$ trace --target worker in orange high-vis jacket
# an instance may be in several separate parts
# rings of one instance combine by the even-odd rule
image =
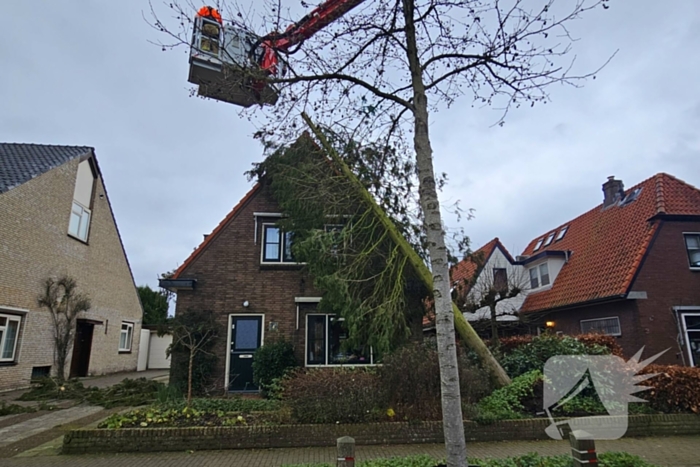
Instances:
[[[221,16],[217,9],[209,6],[205,6],[200,8],[197,15],[205,18],[209,18],[213,19],[219,23],[223,24]]]

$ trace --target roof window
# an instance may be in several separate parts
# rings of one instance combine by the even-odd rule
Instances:
[[[547,237],[544,243],[544,245],[545,247],[551,244],[554,238],[555,234],[555,232],[551,232]]]
[[[569,227],[568,225],[563,227],[562,227],[560,231],[556,238],[556,241],[560,241],[565,235]]]
[[[619,206],[623,206],[631,203],[637,199],[643,188],[639,187],[630,192],[627,196],[622,199]]]
[[[534,248],[533,251],[535,251],[539,250],[542,245],[544,238],[540,238]]]

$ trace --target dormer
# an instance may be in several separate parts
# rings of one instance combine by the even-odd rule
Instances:
[[[569,251],[546,250],[534,255],[527,257],[519,256],[517,263],[525,268],[529,282],[529,292],[536,292],[550,289],[564,265],[568,260],[570,253]]]

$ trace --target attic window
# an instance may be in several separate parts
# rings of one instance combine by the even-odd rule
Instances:
[[[560,241],[565,235],[569,227],[570,226],[564,226],[559,232],[559,233],[556,238],[556,241]]]
[[[545,247],[551,244],[553,239],[554,239],[555,233],[556,232],[551,232],[547,237],[544,243],[544,245]]]
[[[542,245],[544,238],[540,238],[542,239],[539,239],[533,250],[534,251],[535,251],[539,250]]]
[[[642,189],[641,187],[635,189],[631,192],[620,202],[620,206],[623,206],[628,204],[636,200],[638,197]]]

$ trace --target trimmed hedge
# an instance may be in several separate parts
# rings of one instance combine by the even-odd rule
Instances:
[[[700,367],[684,367],[673,365],[655,365],[651,364],[644,369],[639,374],[655,373],[658,375],[641,384],[653,388],[639,394],[639,397],[648,400],[650,405],[655,409],[665,413],[686,412],[700,414]]]

